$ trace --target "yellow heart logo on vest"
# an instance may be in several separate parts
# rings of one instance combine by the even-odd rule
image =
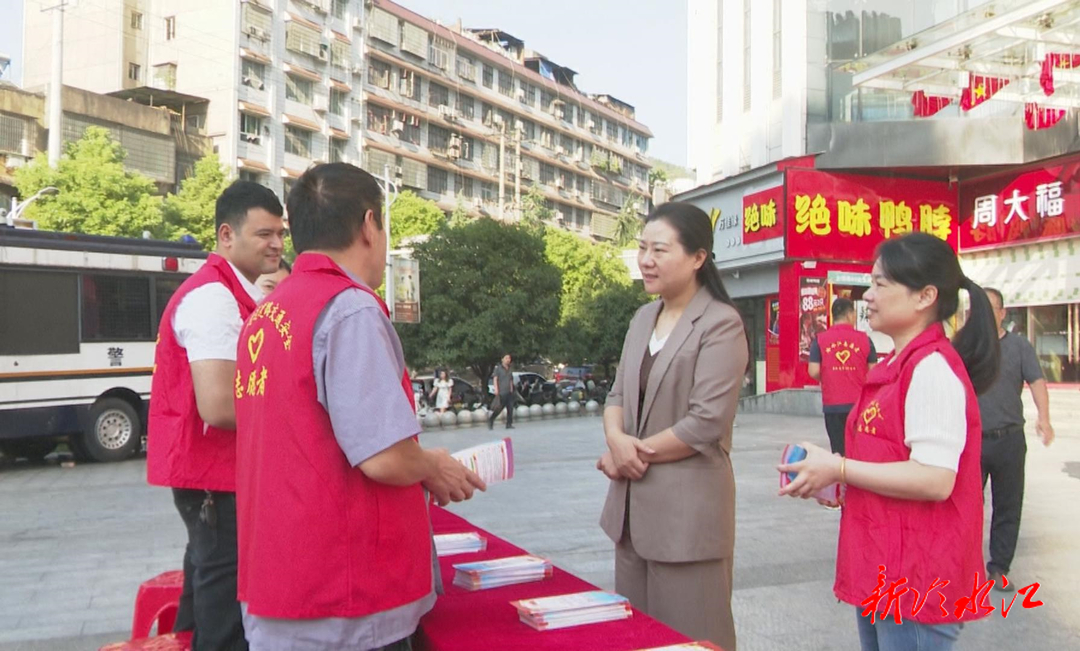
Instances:
[[[878,402],[874,401],[863,411],[862,416],[865,425],[869,425],[874,420],[881,417],[880,407]]]
[[[256,361],[262,349],[265,337],[264,331],[261,328],[256,334],[252,335],[248,338],[248,350],[252,364]]]
[[[842,364],[846,364],[851,356],[851,350],[842,350],[835,353],[836,359]]]

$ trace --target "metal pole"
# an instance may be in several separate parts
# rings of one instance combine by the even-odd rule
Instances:
[[[498,201],[499,216],[500,220],[505,221],[504,205],[505,201],[505,122],[500,130],[499,153],[499,194]]]
[[[389,310],[391,323],[394,321],[395,311],[394,280],[391,247],[391,222],[390,173],[388,165],[384,165],[384,229],[386,236],[386,269],[384,282],[386,289],[386,302]]]
[[[517,218],[519,221],[522,217],[521,188],[521,173],[522,169],[521,152],[521,134],[518,130],[515,137],[516,154],[515,191],[515,202]]]
[[[63,65],[63,20],[65,3],[61,3],[49,9],[53,12],[53,21],[52,66],[48,101],[49,107],[48,159],[50,167],[56,168],[61,156],[62,142],[62,87]]]

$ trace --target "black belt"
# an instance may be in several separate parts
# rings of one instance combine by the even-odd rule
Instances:
[[[998,439],[1014,433],[1023,434],[1024,429],[1022,425],[1014,425],[1001,428],[988,430],[983,430],[982,435],[984,439]]]

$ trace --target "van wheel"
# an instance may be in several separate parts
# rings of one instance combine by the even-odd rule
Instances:
[[[0,442],[0,451],[5,456],[13,460],[20,457],[25,458],[34,462],[40,462],[57,447],[57,442],[53,439],[44,438],[40,439],[29,439],[4,441]]]
[[[105,398],[96,402],[91,409],[86,431],[84,432],[80,446],[92,460],[103,462],[119,461],[131,457],[139,447],[141,439],[141,421],[135,409],[127,402],[118,398]]]

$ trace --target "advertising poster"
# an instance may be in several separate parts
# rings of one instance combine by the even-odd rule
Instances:
[[[799,306],[800,310],[799,323],[799,360],[803,363],[808,363],[811,344],[818,334],[828,328],[828,289],[825,278],[802,277],[800,283]]]
[[[418,261],[396,256],[393,259],[394,287],[394,321],[401,323],[420,323],[420,302],[419,269]]]

